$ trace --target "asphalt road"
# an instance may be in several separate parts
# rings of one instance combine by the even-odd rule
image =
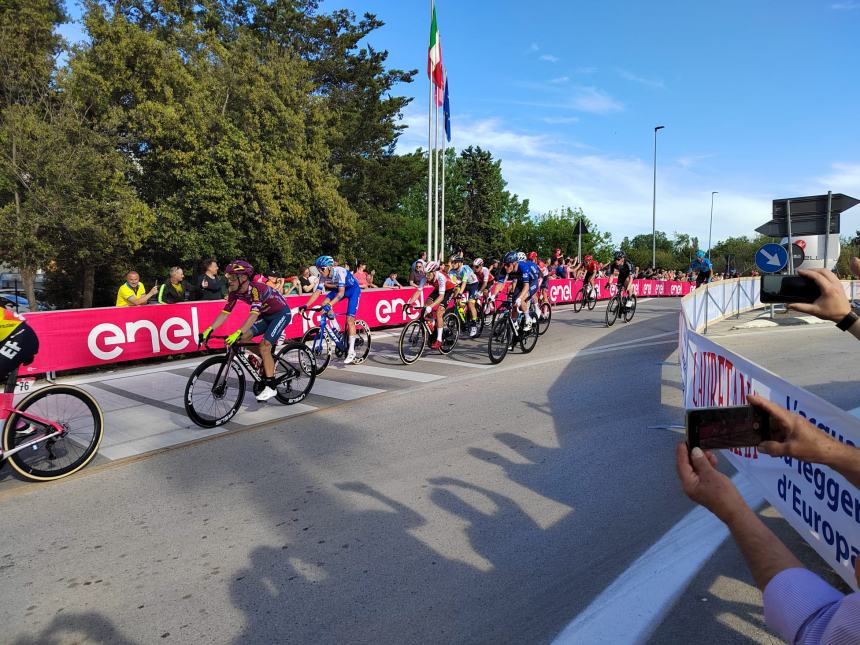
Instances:
[[[677,300],[642,301],[633,322],[604,328],[602,304],[593,312],[560,311],[532,355],[513,354],[492,370],[432,363],[446,378],[402,388],[142,458],[120,461],[53,484],[11,487],[0,492],[0,623],[8,643],[283,643],[549,643],[594,598],[693,507],[679,492],[674,473],[675,432],[652,428],[683,419],[676,367],[662,365],[676,349]],[[453,360],[486,364],[485,345],[466,341]],[[394,337],[377,342],[371,365],[394,366]],[[775,336],[759,336],[762,347]]]

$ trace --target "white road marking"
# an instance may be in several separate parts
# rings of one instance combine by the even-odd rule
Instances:
[[[316,379],[312,388],[311,394],[344,400],[353,400],[386,392],[386,390],[382,389],[352,384],[324,379]]]
[[[559,645],[586,643],[611,643],[615,645],[644,642],[659,625],[689,583],[729,534],[724,524],[703,507],[696,507],[641,556],[564,629],[553,642]],[[732,480],[750,506],[757,509],[764,501],[756,485],[738,473]]]
[[[420,382],[432,382],[444,378],[443,376],[421,372],[416,372],[404,369],[395,369],[378,367],[361,364],[359,365],[333,366],[333,369],[344,370],[353,373],[364,374],[402,380]]]
[[[432,357],[422,357],[419,362],[428,362],[461,367],[480,369],[490,369],[494,367],[494,365],[484,364],[470,363],[452,358],[451,359]]]

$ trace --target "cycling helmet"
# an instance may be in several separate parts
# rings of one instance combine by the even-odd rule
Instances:
[[[325,255],[317,258],[315,262],[315,266],[319,269],[324,269],[322,268],[330,267],[334,265],[334,260],[331,256]]]
[[[538,256],[537,252],[535,251],[533,251],[528,254],[528,259],[532,261],[536,260]]]
[[[484,262],[482,258],[475,258],[473,261],[473,266],[483,266],[483,264]]]
[[[616,250],[618,251],[615,251],[613,257],[615,261],[620,260],[618,259],[623,259],[625,256],[624,252],[620,250]]]
[[[227,265],[224,272],[225,274],[253,276],[255,272],[252,266],[246,260],[234,260]]]
[[[518,256],[517,252],[512,251],[505,254],[502,260],[503,264],[512,264],[518,262]]]
[[[456,263],[462,263],[464,262],[464,258],[461,256],[456,256],[452,258],[451,257],[451,262]]]
[[[584,261],[587,262],[591,262],[593,259],[594,258],[590,255],[586,255],[584,258]]]
[[[704,258],[705,256],[705,252],[702,250],[698,250],[696,253],[696,257],[699,258]]]
[[[440,269],[440,265],[438,262],[434,261],[429,261],[425,266],[425,272],[428,273],[434,272]]]
[[[526,261],[526,256],[524,252],[521,251],[517,253],[517,261]]]

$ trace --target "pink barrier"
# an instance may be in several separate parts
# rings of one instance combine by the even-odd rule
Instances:
[[[224,301],[200,301],[170,305],[157,305],[120,308],[116,307],[31,313],[26,315],[27,321],[39,336],[40,350],[33,364],[21,368],[21,375],[31,375],[190,352],[197,350],[197,337],[221,311]],[[413,289],[376,289],[364,291],[361,296],[357,316],[372,327],[403,325],[410,319],[402,313],[402,307],[412,294]],[[683,296],[692,289],[689,283],[641,280],[634,281],[633,290],[640,296]],[[558,279],[549,282],[549,296],[552,303],[572,302],[582,284],[580,280]],[[295,315],[285,331],[287,338],[297,338],[319,320],[316,313],[312,323],[295,312],[308,296],[292,296],[287,299]],[[233,332],[247,318],[248,306],[240,303],[218,334]],[[598,298],[609,298],[605,279],[597,279]],[[334,310],[344,313],[347,303],[340,303]]]

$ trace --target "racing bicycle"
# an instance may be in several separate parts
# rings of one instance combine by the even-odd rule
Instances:
[[[595,308],[597,300],[597,294],[596,289],[593,284],[589,283],[588,285],[584,284],[574,297],[573,308],[575,313],[577,313],[585,307],[592,311]]]
[[[474,302],[477,318],[473,320],[470,312],[468,308],[468,295],[464,293],[456,296],[453,312],[455,310],[460,326],[460,332],[468,335],[470,326],[474,324],[476,328],[476,333],[474,338],[480,337],[485,325],[485,312],[480,302]]]
[[[194,369],[185,388],[184,401],[186,411],[190,419],[199,426],[209,428],[222,425],[234,417],[243,402],[246,389],[245,370],[250,375],[254,383],[252,389],[255,395],[264,389],[262,359],[245,349],[251,344],[234,343],[225,347],[225,352],[206,359]],[[288,341],[274,351],[276,397],[282,404],[291,405],[304,400],[313,387],[316,373],[314,356],[302,343]],[[201,333],[198,340],[198,349],[202,346],[209,350],[209,342],[214,339],[223,340],[227,337],[210,335],[206,340]]]
[[[319,319],[320,324],[309,329],[303,336],[301,341],[314,356],[316,363],[316,373],[320,374],[327,368],[333,354],[340,359],[348,354],[349,348],[348,341],[342,328],[326,315],[321,315]],[[359,364],[365,361],[369,353],[371,345],[371,334],[369,326],[364,320],[355,319],[356,332],[355,349],[356,357],[352,364]],[[302,315],[307,321],[312,321],[312,313],[322,311],[322,306],[303,310]]]
[[[533,351],[539,336],[538,322],[534,324],[528,332],[524,328],[525,321],[520,311],[514,304],[513,296],[509,292],[509,296],[503,302],[498,305],[496,315],[492,325],[488,345],[488,353],[491,363],[496,364],[500,363],[511,349],[512,350],[518,342],[524,354]]]
[[[435,333],[436,321],[434,312],[427,312],[425,307],[412,304],[404,306],[404,310],[407,315],[412,315],[421,312],[421,316],[416,320],[409,322],[402,330],[398,345],[399,356],[404,364],[412,364],[420,357],[428,343],[428,339],[435,339]],[[458,314],[453,311],[447,311],[443,317],[443,328],[442,345],[439,351],[444,355],[449,354],[455,347],[460,335],[460,325]]]
[[[635,293],[629,292],[626,296],[622,296],[622,288],[616,288],[616,292],[608,301],[606,312],[606,326],[612,326],[618,318],[623,318],[624,322],[629,322],[633,317],[635,313],[637,301]]]
[[[0,400],[0,419],[5,418],[2,433],[2,448],[0,452],[0,466],[7,460],[16,472],[28,479],[38,481],[50,481],[73,474],[88,464],[96,454],[103,436],[104,423],[103,414],[97,401],[86,391],[75,386],[54,384],[32,391],[16,404]],[[4,391],[8,394],[14,393],[17,380],[17,369],[8,378]]]

